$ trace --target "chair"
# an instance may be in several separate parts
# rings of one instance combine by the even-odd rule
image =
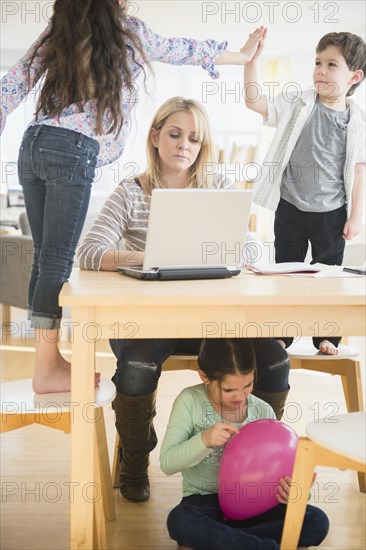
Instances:
[[[361,367],[358,355],[358,350],[350,346],[339,344],[339,355],[324,355],[314,348],[312,342],[302,338],[300,341],[293,344],[287,349],[292,369],[305,369],[318,372],[322,372],[334,375],[339,375],[341,378],[347,409],[348,412],[356,412],[364,410],[362,388]],[[366,478],[364,472],[358,472],[358,477],[360,492],[366,493]]]
[[[1,409],[0,434],[24,427],[34,423],[70,433],[76,407],[70,408],[71,398],[69,393],[35,394],[32,388],[32,379],[24,379],[1,384]],[[115,520],[116,516],[105,428],[103,406],[110,403],[116,395],[116,389],[113,382],[103,376],[95,393],[94,411],[95,419],[96,447],[96,456],[97,482],[100,483],[105,520]],[[94,510],[94,529],[100,541],[100,548],[105,548],[105,529],[98,514]]]
[[[280,550],[297,550],[299,538],[304,516],[314,469],[316,465],[333,467],[343,469],[350,469],[365,473],[366,457],[366,443],[365,439],[366,427],[366,414],[362,412],[356,412],[332,417],[332,422],[327,418],[309,423],[306,427],[306,433],[308,437],[300,437],[298,445],[295,462],[281,543]]]

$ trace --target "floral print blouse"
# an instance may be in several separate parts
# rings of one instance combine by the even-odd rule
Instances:
[[[215,71],[214,60],[221,52],[227,48],[227,42],[218,43],[214,40],[199,41],[194,39],[180,38],[164,38],[153,32],[140,20],[134,17],[127,17],[127,28],[140,38],[148,62],[158,61],[176,65],[201,65],[209,74],[213,78],[218,78],[219,74]],[[82,113],[76,104],[71,105],[63,110],[59,115],[52,117],[40,114],[38,120],[33,120],[30,125],[43,124],[70,129],[81,133],[98,141],[100,145],[100,150],[98,160],[98,166],[106,165],[114,161],[122,155],[129,130],[130,120],[130,114],[136,101],[136,96],[123,86],[122,93],[122,109],[124,120],[122,130],[117,138],[112,134],[96,135],[97,100],[90,100],[84,103]],[[33,88],[32,81],[42,62],[42,53],[44,46],[39,49],[30,69],[31,84],[28,90],[28,66],[35,48],[42,40],[49,27],[44,32],[21,59],[11,68],[1,81],[1,97],[0,126],[1,132],[5,125],[6,117],[17,107]],[[131,53],[129,53],[129,64],[134,82],[142,71],[140,66],[134,62]],[[136,52],[136,60],[141,65],[145,64],[140,55]]]

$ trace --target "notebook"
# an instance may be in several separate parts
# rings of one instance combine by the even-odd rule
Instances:
[[[240,273],[243,262],[243,251],[253,194],[251,190],[221,189],[155,189],[152,193],[143,265],[142,268],[128,267],[120,267],[119,270],[122,274],[144,280],[173,280],[223,278],[231,277]]]

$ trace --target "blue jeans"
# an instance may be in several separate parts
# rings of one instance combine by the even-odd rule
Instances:
[[[43,125],[36,125],[28,128],[23,137],[20,149],[18,163],[19,180],[23,188],[25,203],[35,249],[29,285],[28,300],[28,309],[32,327],[43,329],[59,329],[62,311],[58,304],[58,297],[63,284],[68,278],[71,272],[75,252],[85,220],[100,146],[97,141],[71,130]]]
[[[197,355],[201,344],[201,339],[142,339],[130,340],[114,339],[109,341],[117,360],[117,368],[113,380],[119,393],[131,396],[149,395],[156,389],[161,373],[162,363],[170,356],[174,354],[187,355]],[[287,353],[273,338],[252,338],[255,350],[257,363],[257,379],[255,385],[256,389],[269,392],[282,392],[288,389],[288,380],[290,367]]]
[[[180,504],[171,511],[167,520],[167,525],[170,537],[180,545],[190,547],[196,550],[279,550],[286,510],[286,506],[280,505],[256,517],[241,521],[235,521],[225,520],[220,508],[217,493],[208,495],[193,495],[183,498]],[[323,511],[308,504],[306,511],[298,545],[307,547],[319,545],[327,535],[329,528],[329,520]]]

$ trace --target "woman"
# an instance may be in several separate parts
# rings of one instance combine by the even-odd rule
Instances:
[[[209,122],[205,110],[198,102],[178,97],[174,97],[165,102],[158,110],[151,125],[147,143],[147,170],[133,180],[122,181],[107,200],[100,214],[86,235],[77,252],[80,267],[84,269],[114,271],[120,266],[142,264],[152,190],[156,188],[228,188],[232,184],[222,177],[208,178],[204,168],[215,159]],[[139,502],[149,499],[149,484],[147,471],[150,451],[156,446],[157,440],[153,424],[156,391],[162,364],[171,354],[190,354],[197,355],[201,339],[148,339],[130,340],[114,339],[109,342],[117,359],[117,368],[113,379],[118,391],[114,404],[116,416],[116,427],[121,439],[120,458],[121,463],[120,488],[122,495],[128,500]],[[288,391],[289,362],[286,351],[273,339],[254,339],[258,366],[258,376],[255,393],[271,404],[277,415],[281,416]],[[119,250],[118,244],[122,241],[124,248]]]

